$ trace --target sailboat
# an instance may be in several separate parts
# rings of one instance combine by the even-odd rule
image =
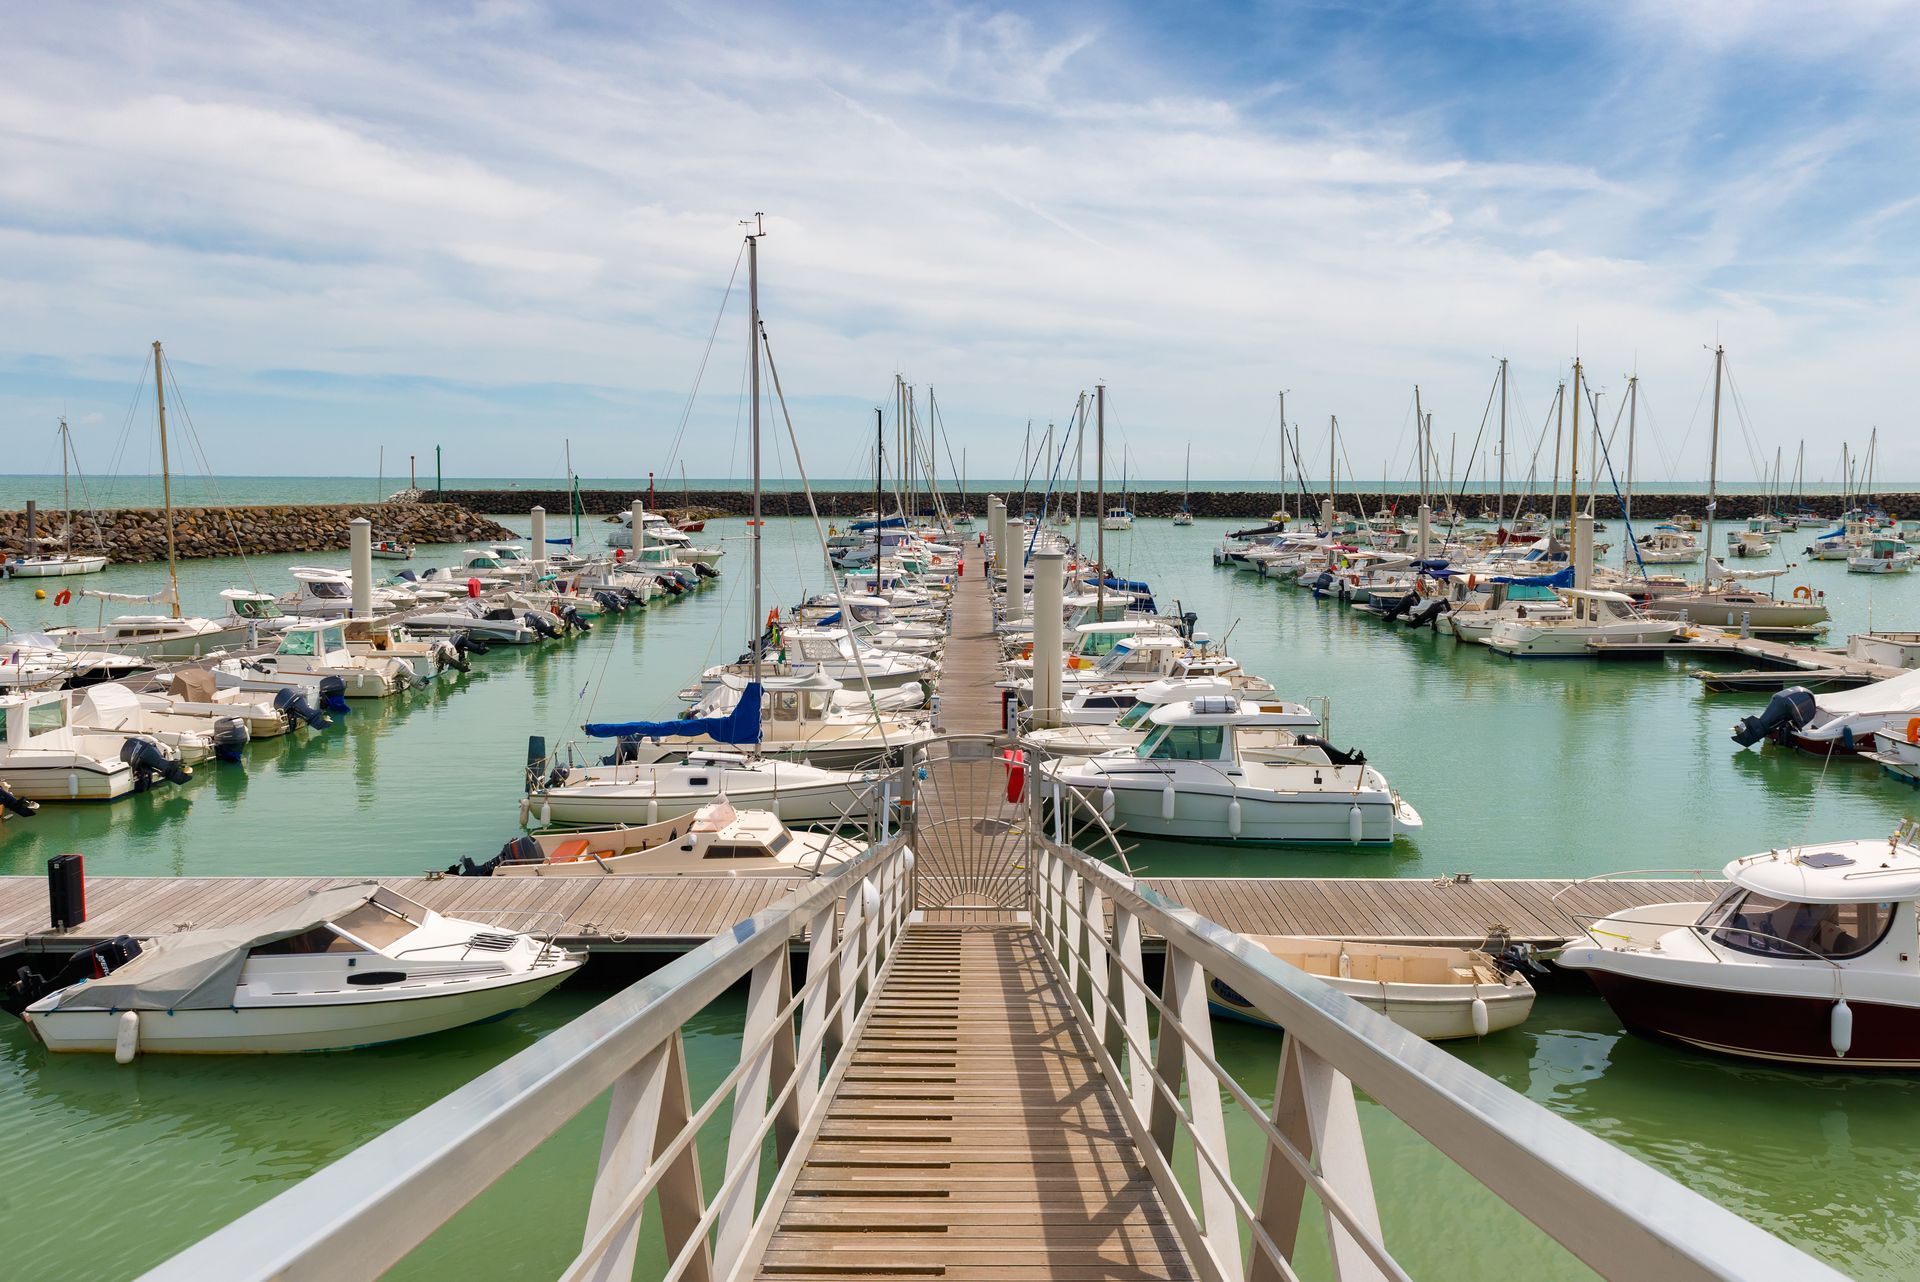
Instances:
[[[62,416],[58,427],[62,451],[63,496],[62,512],[65,527],[60,538],[40,540],[43,545],[59,545],[59,551],[39,552],[31,547],[19,558],[7,561],[1,569],[10,577],[68,577],[99,572],[109,563],[105,553],[75,553],[73,549],[73,518],[71,502],[69,460],[74,457],[67,420]]]
[[[82,594],[104,602],[167,603],[171,609],[167,615],[121,615],[92,627],[62,626],[46,629],[47,634],[58,638],[63,646],[109,649],[147,657],[192,658],[248,640],[247,626],[183,615],[180,610],[164,389],[165,363],[161,342],[153,342],[153,360],[167,546],[168,587],[156,593],[142,595],[86,590]]]
[[[1127,503],[1126,457],[1123,449],[1123,485],[1122,500],[1120,506],[1107,509],[1102,518],[1102,528],[1109,531],[1130,531],[1133,527],[1134,515]]]
[[[1191,447],[1190,442],[1187,449],[1185,477],[1181,505],[1172,518],[1173,524],[1177,526],[1190,526],[1195,523],[1190,507],[1191,463]]]

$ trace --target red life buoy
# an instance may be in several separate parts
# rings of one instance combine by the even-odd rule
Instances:
[[[1003,750],[1003,759],[1008,763],[1008,774],[1006,790],[1006,800],[1010,805],[1020,802],[1023,796],[1025,771],[1024,766],[1024,752],[1017,749]]]
[[[481,595],[482,584],[478,578],[474,577],[467,580],[467,591],[469,598],[476,599]]]
[[[70,590],[66,589],[62,589],[56,595],[53,603],[57,606],[64,606],[70,603],[72,599],[72,594]]]

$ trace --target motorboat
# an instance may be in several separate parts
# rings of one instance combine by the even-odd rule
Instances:
[[[71,650],[62,647],[60,639],[46,633],[9,633],[0,643],[0,690],[21,689],[81,688],[98,682],[126,680],[151,670],[155,665],[144,659],[111,651]]]
[[[1910,670],[1920,668],[1920,632],[1908,631],[1870,631],[1855,633],[1849,636],[1846,651],[1848,657],[1895,668]]]
[[[714,567],[724,554],[724,549],[696,547],[689,530],[682,530],[657,512],[643,511],[642,546],[664,547],[680,560]],[[632,515],[629,511],[621,514],[619,526],[607,534],[607,547],[617,549],[633,549]],[[688,523],[704,530],[704,522]]]
[[[850,689],[884,691],[912,684],[930,687],[939,668],[935,660],[924,655],[879,651],[840,628],[811,628],[791,627],[780,632],[777,652],[770,661],[771,670],[785,676],[820,673]],[[701,696],[728,676],[738,677],[750,671],[751,662],[743,661],[708,668],[700,675]]]
[[[1635,539],[1629,553],[1633,560],[1645,564],[1682,564],[1698,562],[1706,552],[1695,539],[1674,525],[1662,524],[1654,527],[1650,532]]]
[[[1171,703],[1211,696],[1234,696],[1237,690],[1226,677],[1164,678],[1137,686],[1082,691],[1076,698],[1081,716],[1089,716],[1096,701],[1126,699],[1132,702],[1111,719],[1103,722],[1085,720],[1052,728],[1029,730],[1021,736],[1022,747],[1041,756],[1083,758],[1110,752],[1135,750],[1153,727],[1149,719],[1155,708]],[[1275,723],[1264,729],[1238,731],[1240,750],[1252,759],[1275,760],[1297,752],[1302,760],[1317,760],[1310,752],[1322,742],[1296,732],[1319,730],[1322,719],[1305,705],[1274,700],[1251,699],[1252,705],[1276,718]]]
[[[1042,762],[1035,774],[1041,787],[1057,786],[1080,793],[1112,828],[1138,835],[1242,844],[1387,844],[1421,830],[1421,817],[1360,754],[1313,749],[1322,760],[1260,761],[1240,750],[1240,731],[1290,727],[1291,717],[1233,697],[1212,696],[1155,707],[1148,720],[1152,727],[1136,750]]]
[[[125,685],[104,682],[76,693],[70,705],[69,723],[77,733],[96,739],[121,740],[149,739],[166,746],[179,761],[191,767],[212,758],[231,763],[238,762],[252,734],[246,722],[236,715],[212,719],[177,714],[169,709],[150,706]]]
[[[908,715],[905,709],[884,709],[870,705],[859,693],[818,671],[800,676],[762,676],[758,748],[761,754],[831,768],[850,769],[882,763],[897,765],[935,736],[924,718]],[[688,719],[726,718],[740,707],[753,682],[737,676],[726,676],[689,710]],[[720,742],[701,734],[676,743],[679,748],[720,747]],[[896,690],[876,692],[875,700],[900,692]]]
[[[1730,556],[1744,558],[1764,558],[1773,554],[1774,546],[1762,529],[1749,528],[1744,530],[1729,531],[1727,535],[1727,550]]]
[[[345,622],[344,633],[347,650],[361,659],[392,659],[407,665],[414,683],[424,683],[448,670],[467,671],[470,666],[458,648],[448,639],[438,636],[414,637],[406,625],[386,621],[357,619]]]
[[[489,607],[477,601],[469,600],[445,608],[408,615],[406,622],[407,629],[414,634],[465,634],[488,643],[523,645],[535,644],[543,638],[541,632],[527,621],[520,612]]]
[[[594,830],[563,830],[523,835],[508,842],[496,857],[478,865],[467,859],[447,870],[451,875],[514,877],[569,877],[614,875],[781,876],[817,876],[862,853],[865,842],[830,833],[796,832],[768,811],[738,810],[725,799],[702,807],[689,818],[675,818],[651,825]]]
[[[1788,846],[1734,860],[1725,866],[1726,886],[1711,902],[1685,901],[1638,906],[1582,923],[1583,933],[1560,952],[1557,965],[1587,974],[1628,1031],[1707,1051],[1774,1063],[1833,1068],[1913,1070],[1920,1067],[1920,971],[1916,967],[1915,901],[1920,898],[1920,852],[1910,820],[1889,839],[1861,839]]]
[[[1201,633],[1191,642],[1181,636],[1157,634],[1125,637],[1093,667],[1068,667],[1061,675],[1061,698],[1071,702],[1081,691],[1166,678],[1225,677],[1248,696],[1271,696],[1274,687],[1264,679],[1245,672],[1237,660],[1213,647]],[[1016,691],[1024,704],[1031,701],[1033,690],[1032,677],[1003,680],[999,685]]]
[[[1447,1040],[1486,1036],[1514,1028],[1527,1020],[1537,994],[1521,970],[1480,950],[1455,947],[1383,944],[1308,937],[1251,935],[1244,937],[1282,961],[1306,973],[1426,1040]],[[1238,1020],[1276,1028],[1274,1022],[1223,981],[1208,976],[1207,999],[1212,1010]]]
[[[1485,644],[1497,623],[1504,622],[1571,617],[1572,611],[1553,588],[1543,585],[1506,582],[1490,582],[1484,595],[1475,591],[1471,577],[1455,576],[1449,580],[1450,607],[1436,619],[1436,630],[1465,642]]]
[[[1107,509],[1102,518],[1102,528],[1107,531],[1130,531],[1133,527],[1135,515],[1129,508],[1117,507]]]
[[[0,747],[0,773],[14,796],[37,801],[110,801],[151,788],[158,782],[185,783],[193,773],[172,749],[148,737],[113,733],[93,734],[72,725],[72,694],[64,691],[29,691],[0,695],[0,715],[4,715],[5,735]]]
[[[230,686],[242,685],[242,679],[255,683],[242,688],[260,689],[283,685],[303,687],[322,677],[338,677],[346,698],[387,698],[416,684],[412,666],[406,659],[357,654],[348,646],[344,621],[305,621],[284,629],[274,653],[250,658],[228,658],[211,666],[217,679]]]
[[[1591,655],[1593,644],[1643,644],[1673,641],[1685,627],[1680,621],[1653,619],[1640,612],[1626,594],[1609,590],[1569,588],[1559,593],[1570,609],[1566,616],[1513,618],[1496,621],[1485,642],[1492,650],[1515,657],[1582,657]]]
[[[1916,557],[1914,550],[1901,539],[1875,538],[1848,555],[1846,562],[1848,573],[1878,574],[1903,573],[1912,570]]]
[[[373,541],[370,554],[376,559],[407,561],[412,559],[416,551],[415,545],[391,538],[384,538]]]
[[[194,617],[174,617],[170,615],[123,615],[90,627],[62,625],[45,629],[63,648],[102,649],[149,658],[198,658],[248,641],[248,629],[243,625]],[[150,600],[90,591],[82,594],[110,599]]]
[[[1879,764],[1887,775],[1909,785],[1920,786],[1920,715],[1884,723],[1874,731],[1872,749],[1861,753],[1862,758]]]
[[[294,591],[277,598],[277,606],[288,615],[304,618],[344,618],[353,611],[353,578],[348,572],[324,567],[294,567],[289,571],[299,585]],[[393,586],[371,585],[369,591],[369,604],[374,614],[386,614],[409,608],[415,602],[411,594]]]
[[[1820,755],[1849,754],[1869,749],[1879,727],[1920,715],[1920,671],[1913,671],[1863,686],[1815,694],[1799,685],[1776,692],[1762,711],[1737,721],[1731,736],[1743,748],[1768,740]]]
[[[62,985],[40,996],[32,983],[5,1002],[51,1052],[111,1052],[123,1064],[141,1053],[245,1054],[343,1050],[403,1040],[493,1019],[525,1006],[577,971],[586,958],[533,934],[442,914],[371,882],[320,891],[297,904],[239,925],[159,936],[142,944],[124,936],[114,942],[114,961],[83,954],[80,965],[41,983]]]
[[[235,717],[244,724],[251,739],[278,737],[303,724],[319,730],[331,724],[331,719],[316,706],[303,705],[297,690],[283,689],[272,692],[220,687],[213,671],[203,668],[185,668],[155,676],[152,688],[135,691],[136,697],[149,709],[212,723]]]
[[[244,588],[227,588],[218,593],[226,603],[226,613],[221,621],[228,626],[242,628],[250,643],[262,635],[276,633],[295,621],[295,616],[288,615],[280,607],[277,599],[270,594]]]
[[[788,823],[834,826],[868,821],[884,806],[884,774],[830,770],[802,762],[773,760],[734,751],[692,750],[681,760],[653,762],[622,761],[617,750],[610,762],[594,765],[558,765],[530,789],[522,803],[523,822],[537,820],[541,827],[557,824],[592,826],[658,822],[684,817],[724,797],[743,808],[771,811]]]

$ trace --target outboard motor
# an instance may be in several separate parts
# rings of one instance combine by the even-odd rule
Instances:
[[[192,771],[155,740],[142,736],[131,736],[123,741],[119,756],[120,760],[132,767],[135,792],[149,791],[157,778],[179,786],[192,777]]]
[[[144,951],[133,936],[119,935],[68,956],[57,969],[42,973],[27,965],[19,965],[13,974],[0,981],[0,1010],[17,1017],[30,1005],[45,996],[85,980],[102,978],[125,966]]]
[[[490,651],[491,645],[486,639],[467,631],[463,630],[453,634],[452,643],[457,651],[463,656],[471,654],[484,654]]]
[[[1335,577],[1331,570],[1323,570],[1316,578],[1310,590],[1317,596],[1324,593],[1326,589],[1332,585]]]
[[[718,571],[712,567],[702,562],[694,562],[692,568],[697,578],[705,579],[718,578]]]
[[[349,707],[345,694],[345,679],[335,676],[322,677],[319,686],[320,707],[326,712],[336,716],[343,716],[349,714]]]
[[[0,785],[0,808],[22,818],[33,817],[41,807],[37,801],[17,796],[4,787]]]
[[[1401,616],[1411,609],[1420,600],[1417,592],[1409,592],[1396,600],[1380,614],[1383,619],[1392,620]]]
[[[1733,728],[1731,737],[1741,747],[1749,747],[1784,730],[1795,730],[1809,723],[1817,710],[1816,699],[1806,687],[1796,686],[1777,691],[1760,713],[1740,719]]]
[[[229,763],[240,763],[244,749],[251,739],[251,732],[246,722],[238,717],[220,717],[215,720],[212,727],[211,736],[215,756],[218,761]]]
[[[1177,629],[1182,638],[1191,642],[1197,622],[1198,616],[1196,612],[1188,611],[1180,614]]]
[[[539,612],[527,611],[522,614],[521,621],[543,638],[550,639],[559,636],[560,631],[547,616]]]
[[[434,643],[432,653],[439,670],[451,669],[464,673],[471,671],[470,665],[458,647],[451,642],[443,640]]]
[[[1434,625],[1439,617],[1448,611],[1450,604],[1446,599],[1436,599],[1428,602],[1423,606],[1408,613],[1404,620],[1407,627],[1414,628]]]
[[[612,613],[623,613],[626,608],[626,602],[611,591],[605,590],[600,590],[592,593],[592,598],[604,611]]]
[[[524,835],[506,842],[499,853],[491,859],[478,863],[464,856],[458,864],[447,867],[446,874],[454,876],[477,877],[491,876],[496,868],[504,864],[531,864],[544,862],[545,854],[533,836]]]
[[[1330,764],[1337,766],[1358,765],[1366,765],[1367,759],[1363,751],[1357,749],[1342,751],[1335,748],[1326,740],[1317,736],[1302,735],[1297,738],[1297,743],[1322,749],[1328,757]]]
[[[331,719],[313,706],[299,688],[290,686],[282,688],[274,694],[273,705],[287,721],[290,728],[297,722],[301,722],[314,729],[323,729],[331,724]]]
[[[561,610],[560,617],[566,625],[581,634],[587,634],[591,632],[591,627],[574,606],[567,606]]]

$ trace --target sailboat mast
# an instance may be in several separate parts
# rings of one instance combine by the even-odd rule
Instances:
[[[65,549],[69,556],[72,550],[72,535],[73,521],[71,509],[69,468],[70,440],[69,427],[63,415],[59,420],[59,430],[62,444],[63,494],[62,518],[65,525]]]
[[[1720,420],[1722,372],[1724,361],[1724,347],[1717,345],[1715,349],[1714,386],[1710,439],[1709,491],[1704,529],[1706,552],[1703,562],[1703,588],[1712,588],[1711,569],[1715,555],[1713,538],[1717,505],[1717,461]]]
[[[1637,375],[1631,375],[1628,380],[1629,410],[1629,434],[1626,470],[1626,484],[1623,505],[1624,520],[1631,527],[1633,490],[1635,473],[1635,457],[1637,426]],[[1631,531],[1629,527],[1629,545],[1631,542]]]
[[[173,507],[171,502],[170,471],[164,395],[164,357],[160,341],[153,342],[153,358],[156,386],[156,401],[163,480],[163,496],[167,542],[169,579],[172,617],[176,619],[182,617],[179,600]]]
[[[757,242],[763,231],[760,214],[755,214],[755,232],[747,235],[749,274],[750,444],[753,491],[751,503],[751,565],[750,628],[751,680],[760,682],[764,633],[762,622],[762,501],[760,395],[760,347],[757,290]]]
[[[1097,596],[1096,621],[1104,621],[1104,606],[1106,573],[1104,554],[1105,509],[1104,470],[1104,410],[1105,390],[1104,383],[1096,383],[1096,562]]]
[[[1499,487],[1496,516],[1496,530],[1503,528],[1506,490],[1507,436],[1508,404],[1508,358],[1500,358],[1500,389]]]
[[[876,584],[881,572],[882,546],[882,502],[884,458],[884,411],[876,406],[876,439],[874,499],[874,571]]]

